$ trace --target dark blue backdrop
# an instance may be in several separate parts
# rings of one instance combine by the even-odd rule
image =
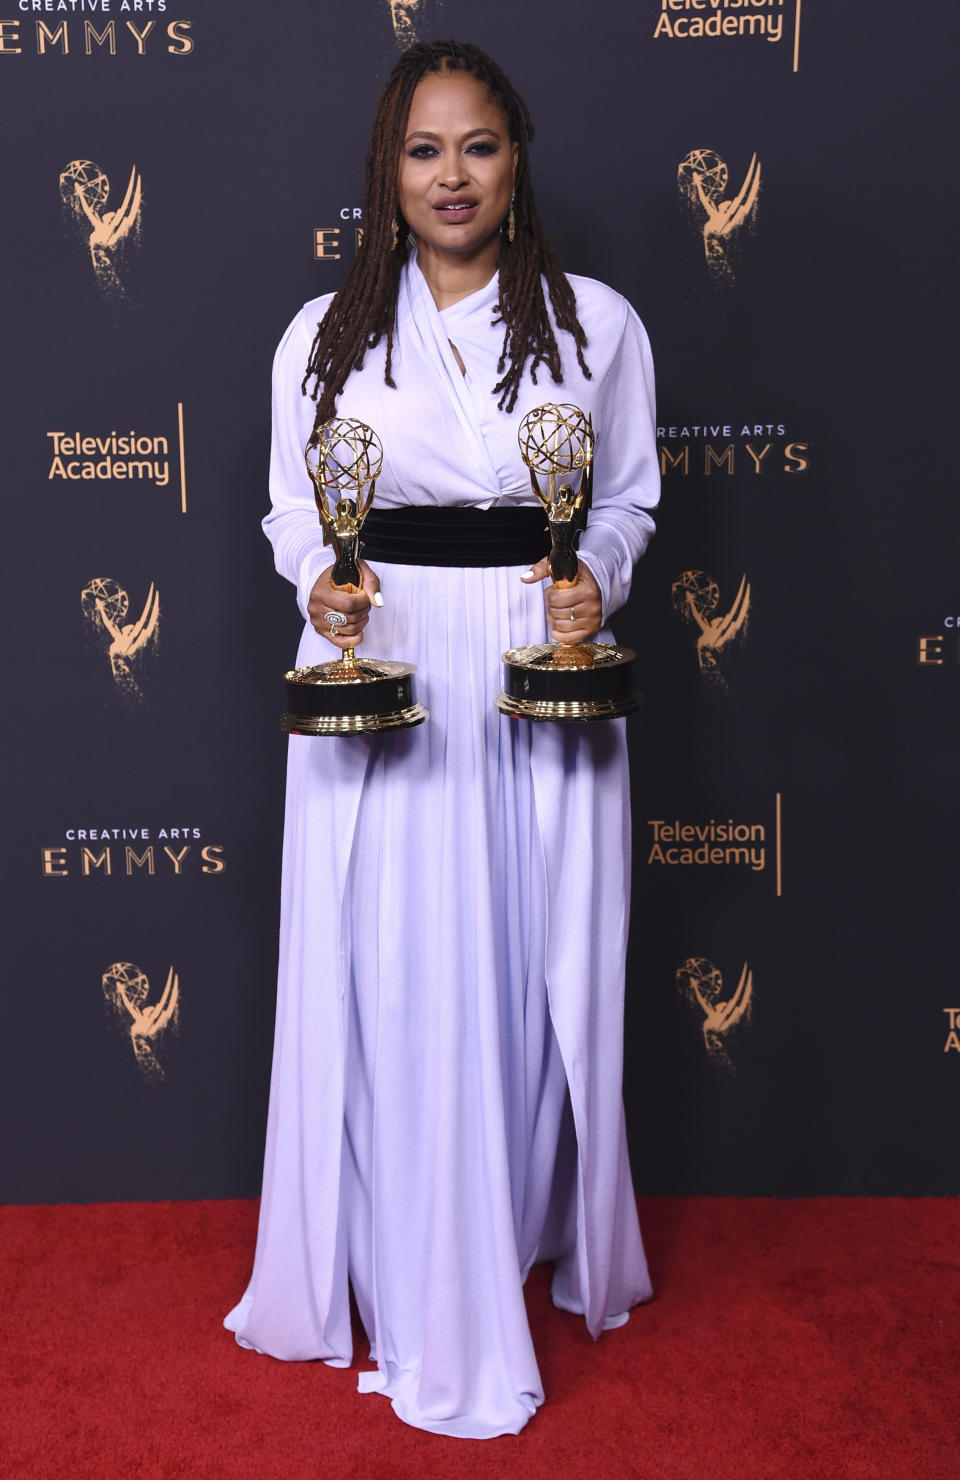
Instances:
[[[0,10],[7,227],[2,240],[8,381],[0,412],[6,479],[7,982],[4,1015],[2,1195],[13,1202],[238,1195],[257,1190],[271,1037],[284,743],[276,726],[300,620],[257,527],[265,507],[272,346],[301,301],[336,286],[351,255],[371,106],[399,47],[393,24],[473,39],[496,55],[527,96],[538,130],[533,159],[541,208],[567,269],[604,279],[631,298],[650,330],[657,362],[665,487],[659,529],[616,630],[639,650],[646,703],[632,726],[636,855],[625,1089],[637,1182],[644,1192],[940,1193],[957,1191],[956,1160],[942,1149],[960,1097],[960,986],[954,970],[954,780],[960,653],[950,391],[953,183],[945,161],[956,7],[931,0],[909,21],[894,0],[786,0],[720,7],[720,36],[689,35],[698,13],[669,0],[407,5],[191,0],[34,12],[9,0]],[[130,431],[156,451],[161,473],[115,472]],[[731,852],[747,831],[754,856]]]

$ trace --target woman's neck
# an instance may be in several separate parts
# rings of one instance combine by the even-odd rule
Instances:
[[[485,287],[496,273],[499,261],[499,238],[495,239],[469,258],[459,258],[447,253],[437,253],[428,244],[417,241],[417,261],[438,309],[442,310]]]

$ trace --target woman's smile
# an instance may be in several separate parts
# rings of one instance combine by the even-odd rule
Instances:
[[[441,200],[434,206],[434,210],[440,215],[449,219],[462,221],[466,219],[470,213],[476,210],[478,203],[475,199],[458,198],[451,200]]]

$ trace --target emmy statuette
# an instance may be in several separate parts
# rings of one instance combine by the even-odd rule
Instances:
[[[542,643],[511,649],[503,654],[504,687],[494,702],[503,714],[533,721],[590,721],[623,716],[640,707],[633,673],[634,652],[608,643],[583,642],[574,644]],[[575,544],[586,524],[591,502],[594,437],[592,423],[579,408],[566,404],[547,404],[527,413],[518,432],[521,454],[529,471],[533,491],[546,511],[551,538],[550,567],[553,584],[570,588],[579,572]],[[537,474],[546,478],[546,490],[541,488]],[[569,480],[579,472],[579,487]]]
[[[288,733],[303,735],[348,735],[414,727],[429,716],[416,699],[413,681],[416,665],[358,658],[353,647],[345,649],[338,660],[286,672],[287,709],[281,720],[281,728]],[[347,591],[357,592],[362,582],[358,563],[362,525],[372,505],[376,480],[382,468],[383,450],[376,433],[364,423],[353,419],[333,419],[315,430],[305,450],[306,467],[313,483],[325,544],[331,544],[336,554],[332,575],[333,584]],[[333,629],[346,619],[333,611],[326,616]]]

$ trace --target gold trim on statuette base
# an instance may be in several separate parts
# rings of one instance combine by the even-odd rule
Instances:
[[[504,691],[500,691],[495,700],[495,706],[504,714],[533,721],[548,721],[569,720],[582,721],[601,720],[623,717],[636,711],[640,706],[639,695],[623,700],[569,701],[518,699]]]
[[[541,643],[512,648],[503,653],[502,660],[513,667],[525,669],[569,671],[574,668],[598,668],[631,660],[634,656],[632,651],[614,644],[586,641],[578,644]]]
[[[379,659],[359,659],[348,649],[341,660],[291,670],[285,676],[287,688],[287,706],[281,720],[281,728],[285,733],[316,736],[341,736],[381,732],[416,726],[428,718],[428,712],[417,700],[413,682],[416,666]]]
[[[534,721],[595,721],[623,717],[637,710],[642,703],[633,676],[634,652],[614,644],[587,642],[575,645],[534,644],[508,650],[502,654],[504,686],[494,701],[498,710],[508,716]]]
[[[428,712],[419,702],[405,708],[382,714],[361,714],[313,717],[284,714],[280,722],[280,729],[285,733],[315,736],[320,735],[348,735],[379,732],[412,727],[424,722],[429,717]]]
[[[411,665],[383,659],[354,659],[349,663],[342,658],[317,665],[310,665],[287,671],[284,675],[285,681],[306,685],[321,685],[329,683],[348,683],[363,684],[385,678],[400,678],[415,671]]]

